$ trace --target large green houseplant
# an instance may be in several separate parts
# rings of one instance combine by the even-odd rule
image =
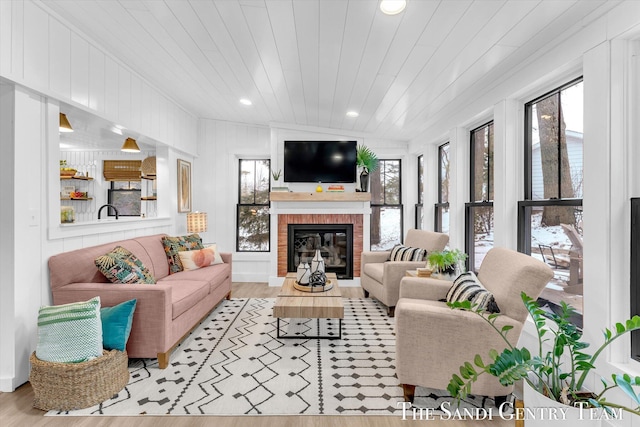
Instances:
[[[369,147],[362,145],[358,145],[356,151],[356,166],[361,169],[360,178],[360,191],[366,192],[368,188],[369,178],[369,173],[373,172],[379,167],[379,161],[377,156]]]
[[[468,301],[448,303],[451,308],[471,311],[481,317],[504,339],[506,346],[501,352],[493,350],[489,353],[490,363],[485,363],[481,355],[476,355],[473,362],[466,362],[460,368],[460,373],[452,376],[448,389],[452,396],[461,399],[471,392],[472,385],[480,375],[488,374],[497,377],[502,385],[511,385],[520,380],[524,380],[535,390],[551,399],[569,406],[583,405],[603,409],[610,413],[614,407],[640,416],[640,395],[635,393],[634,386],[640,386],[640,377],[632,377],[627,374],[613,374],[611,382],[601,379],[603,387],[600,392],[584,393],[584,384],[595,365],[596,361],[605,348],[622,336],[632,331],[640,329],[640,316],[634,316],[624,323],[616,323],[615,330],[605,329],[603,344],[599,346],[593,354],[583,352],[590,344],[581,341],[582,333],[578,327],[569,320],[576,312],[574,308],[562,302],[558,314],[544,311],[534,299],[522,292],[521,297],[526,308],[532,318],[537,332],[538,344],[537,350],[534,354],[524,347],[520,348],[512,345],[507,339],[507,335],[512,326],[497,327],[495,321],[500,314],[492,314],[479,310]],[[634,407],[608,401],[604,394],[617,387],[632,399]]]

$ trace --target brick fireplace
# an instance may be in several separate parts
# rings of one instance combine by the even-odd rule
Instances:
[[[278,216],[277,250],[278,262],[277,273],[279,277],[285,276],[288,269],[288,228],[289,224],[311,225],[350,224],[353,226],[353,240],[352,259],[353,277],[360,277],[360,256],[363,249],[363,214],[282,214]]]
[[[361,254],[364,249],[369,247],[370,210],[370,193],[358,193],[354,191],[348,191],[336,193],[326,192],[274,192],[270,193],[271,235],[270,269],[269,286],[280,286],[289,269],[288,264],[287,237],[289,224],[295,225],[306,224],[310,226],[320,225],[314,234],[314,240],[320,240],[327,247],[330,239],[325,232],[321,232],[325,225],[351,225],[352,245],[352,276],[347,272],[344,273],[345,277],[353,277],[340,280],[340,286],[358,286],[360,282],[360,270]],[[327,260],[331,261],[331,255],[333,251],[333,263],[336,259],[335,252],[330,248],[324,248]],[[342,246],[343,235],[333,236],[333,242]],[[298,253],[298,258],[307,256],[307,254]]]

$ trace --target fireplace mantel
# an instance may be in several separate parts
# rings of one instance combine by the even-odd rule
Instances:
[[[316,202],[320,201],[329,202],[370,202],[371,198],[371,193],[367,192],[270,192],[270,200],[273,202],[294,202],[303,201]]]

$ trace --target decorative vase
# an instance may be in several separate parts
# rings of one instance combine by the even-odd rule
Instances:
[[[547,427],[554,422],[560,425],[587,427],[599,427],[603,424],[600,419],[604,410],[599,408],[582,408],[568,406],[547,397],[540,393],[529,385],[530,384],[523,380],[523,398],[525,409],[526,418],[525,422],[527,427]],[[559,419],[551,421],[549,418],[550,411],[554,410]]]
[[[315,254],[311,262],[311,273],[317,272],[318,271],[324,273],[325,271],[325,262],[321,255],[321,251],[320,250],[316,250]]]
[[[300,263],[297,269],[296,276],[298,284],[305,285],[309,284],[309,278],[311,273],[309,264],[307,263]]]
[[[360,188],[361,192],[366,192],[368,191],[369,181],[369,174],[366,168],[364,168],[361,173],[360,176]]]

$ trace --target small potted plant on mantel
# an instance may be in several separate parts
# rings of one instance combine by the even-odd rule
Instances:
[[[511,385],[520,380],[524,380],[524,407],[560,407],[571,416],[575,416],[581,426],[590,425],[584,422],[590,419],[599,426],[601,421],[588,410],[603,411],[603,417],[619,418],[622,410],[640,417],[640,395],[635,393],[634,386],[640,386],[640,377],[633,377],[627,374],[613,374],[610,381],[601,378],[603,388],[598,392],[585,391],[585,382],[592,373],[599,355],[612,343],[629,332],[640,329],[640,316],[634,316],[623,323],[616,323],[615,331],[604,329],[604,343],[592,354],[583,352],[590,344],[580,340],[583,332],[569,320],[577,313],[574,308],[561,301],[559,313],[547,312],[534,300],[522,292],[521,297],[537,331],[538,350],[533,355],[526,347],[514,347],[507,339],[507,335],[512,326],[497,327],[495,322],[500,314],[492,314],[479,310],[468,301],[448,303],[451,308],[471,311],[484,319],[504,339],[506,346],[501,352],[493,350],[489,353],[490,363],[484,363],[482,355],[476,355],[472,363],[468,362],[460,367],[460,373],[452,376],[448,389],[452,396],[461,399],[471,393],[473,384],[480,375],[493,375],[504,385]],[[633,406],[608,401],[605,395],[612,389],[622,390],[631,400]],[[526,419],[527,427],[549,424],[549,420]],[[546,398],[546,402],[539,405],[532,402]]]
[[[272,168],[271,173],[275,185],[272,185],[272,191],[288,191],[288,187],[284,186],[284,187],[280,186],[280,182],[279,181],[282,173],[282,169],[278,169],[277,171],[273,169]]]
[[[369,181],[369,173],[374,172],[378,168],[379,162],[377,155],[369,148],[363,145],[359,145],[356,150],[356,165],[361,171],[359,176],[360,180],[360,187],[356,191],[366,192],[368,191]]]

